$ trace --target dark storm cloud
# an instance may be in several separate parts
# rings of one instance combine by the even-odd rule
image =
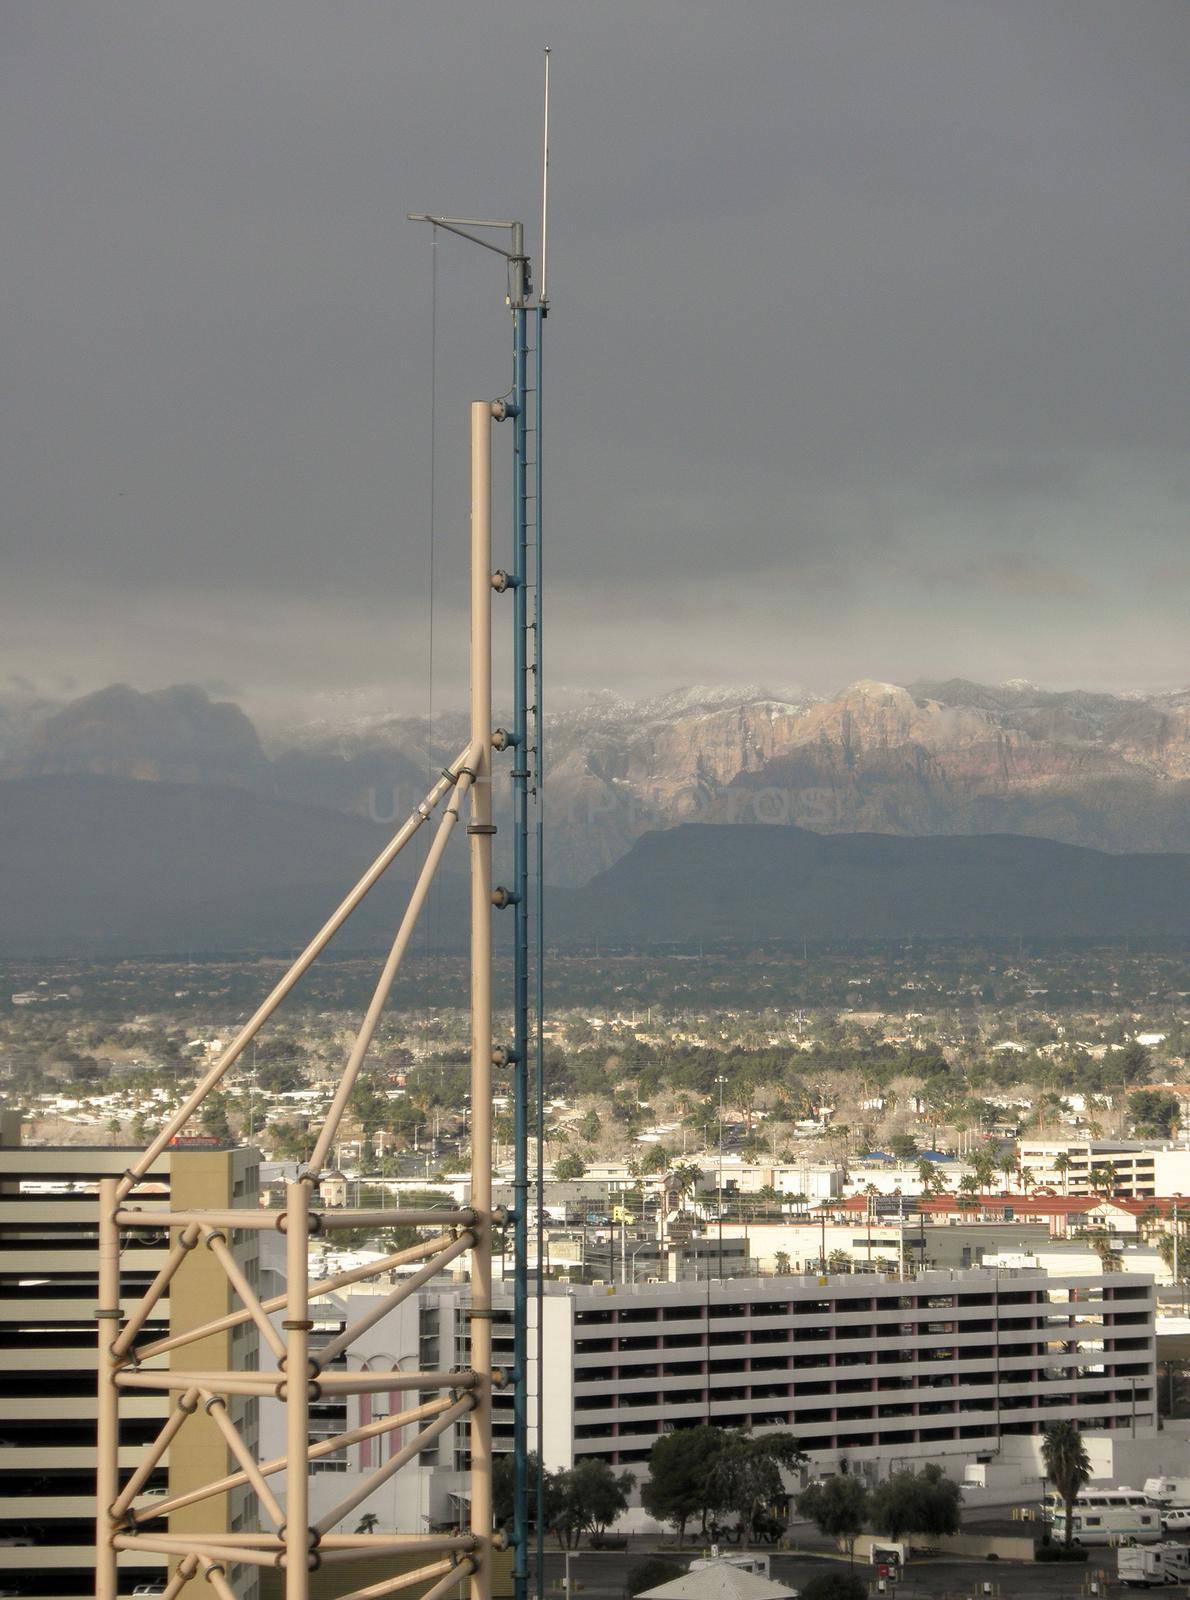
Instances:
[[[557,66],[548,502],[555,674],[633,686],[691,677],[813,682],[932,673],[1158,684],[1185,678],[1182,586],[1153,579],[1184,561],[1186,61],[1190,16],[1181,0],[814,0],[791,4],[364,4],[18,4],[0,12],[0,298],[6,373],[0,429],[6,586],[1,667],[36,679],[230,680],[261,696],[370,687],[415,700],[426,673],[430,243],[407,209],[536,216],[539,46],[551,43]],[[465,401],[506,388],[507,330],[495,260],[447,240],[439,243],[438,660],[445,683],[462,654],[448,634],[459,603]]]

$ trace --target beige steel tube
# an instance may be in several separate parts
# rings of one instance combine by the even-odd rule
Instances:
[[[449,1396],[401,1412],[389,1415],[350,1431],[335,1435],[311,1445],[307,1452],[307,1460],[312,1461],[363,1441],[439,1414],[454,1403]],[[158,1502],[153,1506],[133,1513],[134,1522],[156,1521],[174,1511],[246,1484],[250,1480],[245,1472],[236,1472],[187,1492]],[[262,1477],[268,1477],[286,1469],[288,1462],[287,1457],[281,1456],[258,1463],[258,1469]]]
[[[471,781],[469,772],[464,768],[455,785],[455,791],[446,808],[415,884],[388,956],[361,1024],[308,1164],[308,1171],[316,1178],[324,1166],[401,963],[430,890],[436,871],[459,816],[462,799]],[[468,762],[475,752],[468,751]]]
[[[477,1214],[473,1207],[457,1211],[441,1210],[355,1210],[347,1208],[335,1208],[317,1213],[320,1232],[364,1226],[469,1226],[477,1220]]]
[[[462,1564],[450,1558],[409,1571],[374,1585],[352,1591],[339,1600],[381,1600],[381,1597],[451,1573],[459,1577],[464,1575],[460,1569]],[[425,1600],[424,1594],[419,1600]]]
[[[184,1392],[194,1384],[218,1393],[262,1396],[276,1396],[279,1385],[284,1383],[284,1375],[271,1372],[204,1370],[174,1371],[163,1368],[144,1371],[117,1370],[113,1380],[118,1388],[179,1391]]]
[[[308,1453],[309,1439],[309,1335],[312,1325],[308,1316],[309,1216],[311,1184],[301,1180],[286,1185],[286,1283],[288,1295],[287,1316],[283,1324],[288,1340],[285,1360],[286,1452],[289,1462],[286,1479],[285,1563],[286,1571],[285,1600],[308,1600],[310,1539]]]
[[[453,1260],[473,1246],[476,1236],[470,1231],[465,1231],[444,1250],[417,1272],[392,1289],[387,1295],[378,1298],[365,1314],[319,1350],[319,1361],[322,1366],[327,1366],[342,1353],[364,1332],[370,1329],[394,1308],[412,1295]]]
[[[227,1580],[222,1565],[205,1557],[202,1563],[205,1579],[221,1600],[236,1600],[235,1594]]]
[[[283,1562],[284,1552],[281,1548],[267,1550],[263,1548],[226,1542],[219,1534],[211,1538],[195,1535],[185,1537],[151,1533],[132,1535],[116,1535],[113,1542],[118,1550],[146,1550],[160,1554],[184,1556],[194,1554],[228,1562],[241,1562],[263,1566],[279,1567]]]
[[[471,1202],[483,1220],[476,1225],[471,1277],[470,1364],[476,1375],[476,1403],[470,1417],[471,1530],[477,1540],[475,1569],[469,1580],[469,1600],[491,1600],[490,1546],[492,1531],[491,1353],[492,1272],[491,1265],[491,1073],[492,1041],[491,996],[492,935],[491,648],[491,426],[494,406],[485,402],[471,405],[470,724],[470,734],[476,777],[472,792],[470,836],[471,966]]]
[[[174,1573],[165,1588],[159,1600],[174,1600],[196,1572],[199,1566],[198,1558],[192,1555],[183,1558],[178,1564]]]
[[[157,1437],[147,1449],[139,1464],[117,1498],[112,1508],[114,1518],[122,1518],[165,1453],[174,1437],[197,1406],[198,1388],[193,1388],[179,1398]],[[164,1513],[155,1506],[140,1514],[141,1520],[153,1520]],[[138,1514],[133,1512],[133,1521],[137,1520]]]
[[[450,1388],[462,1390],[475,1386],[480,1380],[471,1371],[408,1372],[392,1370],[385,1372],[320,1372],[315,1384],[319,1389],[329,1393],[361,1394],[378,1392],[425,1391]]]
[[[472,1535],[406,1534],[326,1534],[320,1542],[319,1553],[324,1564],[343,1562],[412,1549],[428,1551],[456,1551],[471,1552],[475,1550],[477,1541]]]
[[[327,921],[224,1052],[119,1181],[119,1199],[127,1195],[211,1091],[220,1081],[265,1023],[429,816],[447,790],[453,786],[458,769],[467,763],[468,751],[464,751],[447,770],[451,775],[441,777]]]
[[[458,1564],[455,1572],[444,1577],[421,1595],[420,1600],[442,1600],[462,1579],[476,1572],[475,1557],[466,1557]]]
[[[249,1210],[171,1211],[136,1207],[119,1209],[115,1217],[120,1226],[145,1232],[162,1231],[194,1224],[201,1228],[214,1228],[280,1232],[284,1230],[284,1211]],[[336,1228],[354,1228],[360,1226],[470,1226],[477,1218],[473,1208],[454,1210],[420,1209],[367,1210],[336,1208],[328,1211],[311,1210],[312,1231],[319,1233]],[[372,1274],[379,1270],[378,1263],[371,1263],[368,1270]]]
[[[315,1525],[317,1532],[320,1536],[328,1532],[341,1520],[372,1494],[466,1412],[472,1408],[473,1400],[470,1395],[456,1403],[392,1455],[387,1462],[366,1477],[348,1494],[323,1515]]]
[[[122,1358],[127,1355],[135,1338],[170,1284],[173,1277],[197,1241],[198,1229],[192,1225],[185,1229],[174,1243],[166,1260],[134,1309],[113,1344],[112,1353],[114,1358]]]
[[[287,1352],[285,1343],[265,1312],[255,1292],[228,1246],[222,1232],[208,1231],[205,1236],[205,1243],[220,1265],[240,1300],[259,1330],[260,1334],[276,1360],[280,1362]]]
[[[97,1430],[95,1571],[97,1600],[116,1600],[118,1589],[117,1555],[113,1540],[117,1525],[112,1511],[119,1490],[119,1394],[114,1380],[117,1358],[114,1351],[121,1317],[120,1296],[119,1232],[114,1219],[117,1200],[117,1179],[103,1178],[98,1185],[98,1288],[96,1317],[98,1333],[97,1370]]]
[[[444,1247],[450,1242],[450,1235],[442,1234],[375,1261],[309,1283],[309,1298],[313,1299],[380,1274],[393,1268],[427,1256]],[[155,1341],[143,1347],[138,1354],[141,1361],[197,1341],[214,1333],[222,1332],[251,1320],[249,1311],[239,1310],[179,1334]],[[268,1314],[285,1308],[287,1296],[283,1293],[260,1302],[263,1309]]]
[[[205,1408],[223,1436],[230,1451],[246,1475],[250,1484],[268,1515],[278,1529],[284,1524],[285,1515],[251,1452],[245,1444],[229,1414],[225,1401],[219,1396],[204,1395]]]

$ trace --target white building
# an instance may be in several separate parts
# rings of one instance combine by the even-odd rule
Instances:
[[[592,1455],[642,1476],[654,1441],[673,1427],[708,1422],[725,1427],[788,1428],[811,1457],[812,1472],[837,1471],[843,1462],[873,1480],[898,1463],[942,1459],[958,1475],[964,1463],[999,1450],[1006,1439],[1034,1439],[1050,1422],[1071,1417],[1086,1431],[1150,1433],[1156,1428],[1154,1286],[1145,1278],[1089,1272],[1052,1279],[1041,1271],[932,1271],[905,1282],[867,1276],[758,1278],[719,1282],[589,1286],[547,1285],[543,1303],[544,1461],[555,1470]],[[422,1290],[389,1313],[361,1341],[360,1356],[372,1370],[421,1362],[436,1369],[465,1364],[467,1290],[451,1286]],[[464,1423],[445,1432],[422,1457],[420,1469],[404,1469],[352,1513],[374,1512],[385,1526],[414,1530],[456,1519],[463,1510]],[[376,1445],[364,1460],[357,1445],[342,1452],[316,1484],[312,1510],[317,1517],[381,1460]],[[364,1311],[371,1297],[353,1296],[323,1303],[313,1314],[335,1330]],[[497,1294],[494,1361],[511,1364],[511,1300]],[[511,1443],[512,1397],[506,1390],[493,1397],[496,1449]],[[530,1448],[537,1449],[535,1340],[531,1334],[529,1373]],[[342,1403],[322,1420],[329,1433],[357,1426],[363,1417]],[[261,1405],[262,1451],[271,1452],[270,1428],[281,1427],[280,1409]],[[373,1398],[377,1415],[401,1405],[395,1395]]]
[[[1088,1141],[1052,1140],[1021,1140],[1018,1149],[1020,1165],[1033,1186],[1051,1188],[1070,1195],[1086,1195],[1105,1189],[1122,1198],[1145,1199],[1190,1193],[1190,1143],[1122,1140]]]

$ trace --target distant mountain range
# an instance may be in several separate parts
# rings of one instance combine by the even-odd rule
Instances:
[[[243,789],[70,774],[0,781],[0,954],[213,951],[244,948],[273,949],[304,945],[383,848],[395,830],[327,809],[295,805],[258,796]],[[416,840],[400,857],[345,930],[339,944],[370,944],[391,939],[424,846]],[[465,926],[465,853],[443,870],[433,909],[447,927]]]
[[[1081,937],[1135,933],[1190,937],[1190,854],[1111,854],[1018,836],[900,838],[868,834],[823,835],[784,825],[684,825],[647,834],[621,860],[580,889],[553,888],[547,908],[550,945],[635,947],[915,936]],[[291,949],[304,944],[389,839],[392,829],[332,810],[271,800],[242,789],[68,774],[0,781],[0,956]],[[413,844],[348,925],[338,947],[374,947],[391,939],[424,844]],[[465,850],[447,857],[433,904],[434,946],[460,947],[466,938]]]
[[[551,936],[562,942],[640,948],[670,945],[689,949],[701,943],[741,944],[906,937],[961,938],[988,936],[1071,938],[1145,934],[1190,936],[1190,854],[1117,855],[1017,836],[899,838],[872,834],[820,835],[792,826],[749,825],[682,825],[641,838],[628,856],[581,889],[557,893]]]
[[[1181,882],[1177,857],[1190,852],[1190,692],[1131,697],[952,681],[901,686],[864,681],[828,700],[790,692],[693,688],[634,704],[600,694],[575,700],[547,724],[547,876],[563,890],[555,900],[558,932],[618,938],[633,926],[662,941],[685,888],[655,880],[656,904],[629,911],[634,890],[686,854],[685,874],[734,860],[742,880],[761,861],[819,929],[857,927],[869,912],[884,926],[880,883],[904,880],[912,892],[900,903],[905,930],[958,929],[956,899],[982,908],[979,932],[1012,924],[1012,931],[1100,931],[1101,908],[1088,883],[1113,884],[1123,932],[1132,906],[1143,907],[1154,932],[1177,921],[1159,885]],[[240,707],[184,685],[147,694],[116,684],[68,704],[0,697],[0,886],[7,914],[0,945],[142,941],[272,945],[297,939],[355,867],[367,861],[465,739],[460,717],[438,718],[432,743],[425,722],[409,718],[341,718],[260,734]],[[727,893],[710,915],[726,928],[769,930],[764,874],[744,903]],[[1033,873],[1033,920],[1001,901],[994,861]],[[851,885],[837,907],[817,898],[817,873]],[[1117,863],[1098,854],[1026,851],[1047,841],[1121,854]],[[880,855],[878,836],[923,848]],[[1059,883],[1065,898],[1046,908],[1041,900]],[[983,888],[959,891],[964,871]],[[798,900],[786,876],[797,870]],[[984,851],[960,852],[964,838]]]

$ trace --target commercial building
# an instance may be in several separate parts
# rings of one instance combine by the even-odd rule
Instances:
[[[1145,1277],[1090,1273],[1051,1278],[1041,1271],[930,1271],[903,1282],[870,1275],[781,1277],[607,1286],[547,1284],[544,1298],[543,1369],[538,1375],[530,1337],[530,1447],[537,1449],[535,1396],[539,1376],[544,1386],[541,1452],[549,1468],[565,1468],[590,1455],[641,1474],[655,1440],[672,1428],[702,1423],[793,1432],[818,1473],[848,1466],[874,1479],[899,1463],[946,1459],[953,1470],[998,1450],[1009,1439],[1038,1436],[1054,1420],[1072,1418],[1083,1430],[1144,1435],[1156,1428],[1153,1284]],[[418,1291],[380,1320],[359,1342],[360,1360],[375,1371],[417,1359],[428,1365],[463,1365],[466,1349],[467,1288],[444,1286]],[[410,1530],[449,1524],[463,1515],[465,1433],[452,1428],[432,1443],[416,1472],[399,1474],[360,1507],[388,1526]],[[355,1446],[325,1470],[339,1481],[315,1486],[318,1514],[345,1494],[349,1481],[381,1464]],[[329,1333],[366,1312],[371,1297],[345,1296],[320,1302],[315,1314]],[[511,1300],[497,1296],[493,1339],[496,1364],[512,1360]],[[493,1401],[495,1448],[511,1447],[512,1396],[498,1392]],[[367,1419],[342,1405],[325,1426],[333,1433]],[[396,1396],[375,1398],[377,1413],[400,1406]]]
[[[1113,1140],[1091,1141],[1022,1140],[1018,1147],[1019,1166],[1033,1185],[1072,1195],[1109,1194],[1128,1199],[1148,1199],[1158,1196],[1190,1194],[1190,1144],[1152,1141]]]
[[[18,1122],[6,1118],[0,1141],[0,1338],[5,1354],[0,1382],[0,1591],[62,1597],[93,1594],[94,1564],[96,1394],[97,1190],[99,1178],[120,1176],[132,1154],[127,1148],[20,1147]],[[147,1225],[152,1208],[255,1204],[257,1152],[230,1148],[171,1150],[160,1158],[132,1203],[146,1207],[146,1231],[129,1236],[122,1260],[123,1308],[127,1313],[166,1259],[163,1236]],[[205,1249],[193,1250],[141,1333],[138,1344],[198,1324],[233,1307],[226,1278]],[[201,1410],[188,1420],[160,1470],[149,1478],[141,1505],[228,1471],[226,1448],[213,1423]],[[121,1399],[120,1467],[126,1479],[168,1416],[170,1397],[139,1390]],[[175,1515],[174,1528],[251,1527],[256,1508],[248,1492],[240,1490]],[[184,1351],[192,1365],[252,1365],[257,1343],[251,1325]],[[120,1556],[121,1590],[163,1579],[166,1557],[128,1553]],[[256,1277],[256,1234],[235,1249],[246,1276]],[[254,1439],[252,1401],[233,1409],[245,1439]],[[254,1589],[254,1574],[246,1573],[239,1592],[248,1597]]]

